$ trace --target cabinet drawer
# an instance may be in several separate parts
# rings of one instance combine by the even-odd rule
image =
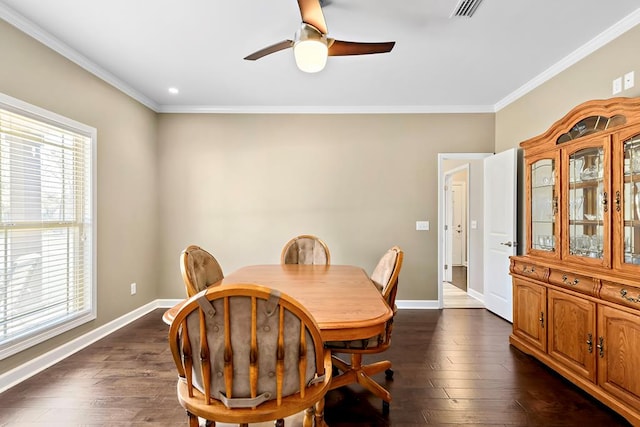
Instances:
[[[640,288],[623,284],[604,281],[603,280],[599,298],[635,309],[640,310]]]
[[[585,276],[559,270],[553,270],[550,272],[549,283],[592,296],[597,296],[600,285],[600,280],[589,276]]]
[[[517,260],[512,260],[510,270],[512,274],[518,275],[541,281],[546,282],[549,276],[549,268]]]

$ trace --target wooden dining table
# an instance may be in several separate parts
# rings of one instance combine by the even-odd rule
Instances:
[[[263,285],[283,292],[298,300],[314,317],[320,329],[324,341],[342,341],[369,338],[383,333],[387,321],[393,316],[393,312],[384,299],[381,293],[362,268],[348,265],[320,265],[274,264],[272,265],[255,265],[243,267],[235,271],[213,286],[222,286],[230,284],[246,283]],[[163,319],[169,325],[186,300],[164,312]]]

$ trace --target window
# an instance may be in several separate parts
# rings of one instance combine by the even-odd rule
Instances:
[[[0,94],[0,360],[95,318],[95,267],[94,162],[96,133],[94,129],[7,96]]]

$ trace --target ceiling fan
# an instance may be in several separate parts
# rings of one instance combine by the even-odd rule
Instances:
[[[302,19],[301,26],[295,34],[294,40],[285,40],[257,51],[244,58],[246,60],[256,60],[273,53],[289,48],[293,48],[297,66],[304,72],[318,72],[324,68],[328,56],[340,56],[385,53],[393,49],[395,42],[385,42],[375,43],[342,41],[327,37],[327,28],[319,0],[297,0]]]

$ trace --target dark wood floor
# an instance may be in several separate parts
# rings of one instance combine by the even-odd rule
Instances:
[[[438,425],[511,426],[628,426],[623,419],[532,359],[508,345],[510,324],[481,308],[440,310],[400,310],[396,319],[392,347],[384,355],[394,363],[395,379],[385,382],[394,397],[389,415],[383,415],[381,401],[373,398],[356,385],[329,392],[326,401],[326,419],[331,427],[361,426],[365,427]],[[175,387],[177,376],[166,341],[167,326],[160,321],[163,310],[157,310],[0,395],[0,426],[186,426],[186,417],[176,398]],[[385,383],[383,373],[377,379]]]

